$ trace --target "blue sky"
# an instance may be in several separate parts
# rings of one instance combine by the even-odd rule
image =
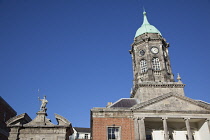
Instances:
[[[177,0],[176,1],[170,0],[93,0],[0,0],[0,95],[16,110],[18,114],[27,113],[34,119],[39,108],[38,95],[42,98],[46,94],[48,101],[48,116],[55,124],[54,113],[60,114],[72,122],[73,126],[82,127],[89,127],[90,117],[90,109],[94,107],[105,107],[108,102],[114,102],[121,98],[129,98],[132,85],[132,68],[131,57],[128,51],[131,47],[136,30],[141,26],[143,17],[142,12],[143,6],[145,7],[150,24],[154,25],[162,34],[170,44],[169,53],[171,60],[173,72],[175,76],[180,73],[183,83],[186,84],[185,91],[186,96],[195,99],[199,99],[210,103],[210,93],[209,89],[210,83],[210,47],[209,43],[210,33],[210,0],[189,0],[185,1]],[[36,92],[39,88],[41,93]]]

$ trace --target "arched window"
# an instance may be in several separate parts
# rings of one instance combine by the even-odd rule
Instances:
[[[153,58],[152,61],[152,66],[153,70],[161,70],[159,58]]]
[[[146,59],[145,61],[144,59],[140,61],[140,65],[141,73],[143,73],[147,71],[147,66]]]

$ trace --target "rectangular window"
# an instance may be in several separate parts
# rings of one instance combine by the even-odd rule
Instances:
[[[141,73],[143,73],[147,71],[147,66],[146,59],[145,61],[144,59],[140,61]]]
[[[88,139],[88,134],[85,134],[85,139]]]
[[[120,140],[120,128],[118,127],[108,127],[108,140]]]
[[[152,61],[153,69],[156,70],[161,70],[159,58],[153,58]]]

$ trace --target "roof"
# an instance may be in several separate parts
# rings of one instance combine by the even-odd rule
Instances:
[[[86,128],[78,127],[74,127],[74,129],[78,132],[82,132],[91,133],[91,128]]]
[[[147,19],[146,12],[143,12],[144,18],[143,23],[140,28],[136,31],[135,37],[137,37],[145,33],[159,33],[157,34],[161,35],[160,31],[155,27],[149,23]]]
[[[16,116],[17,114],[17,112],[4,100],[0,95],[0,103],[5,104],[3,105],[7,106],[7,108],[11,110]]]
[[[113,105],[108,106],[108,108],[121,108],[119,107],[124,108],[129,108],[137,104],[138,104],[138,100],[135,98],[121,98],[121,99],[112,104]]]

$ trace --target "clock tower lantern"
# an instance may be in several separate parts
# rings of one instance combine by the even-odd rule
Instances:
[[[170,92],[175,92],[184,95],[184,84],[180,80],[180,76],[178,82],[175,82],[171,67],[168,49],[169,45],[163,37],[158,29],[149,23],[147,19],[146,12],[143,12],[143,23],[137,31],[135,36],[134,41],[131,46],[132,46],[130,53],[132,57],[133,71],[134,80],[133,81],[133,87],[131,93],[131,98],[138,98],[141,103],[148,100]]]

